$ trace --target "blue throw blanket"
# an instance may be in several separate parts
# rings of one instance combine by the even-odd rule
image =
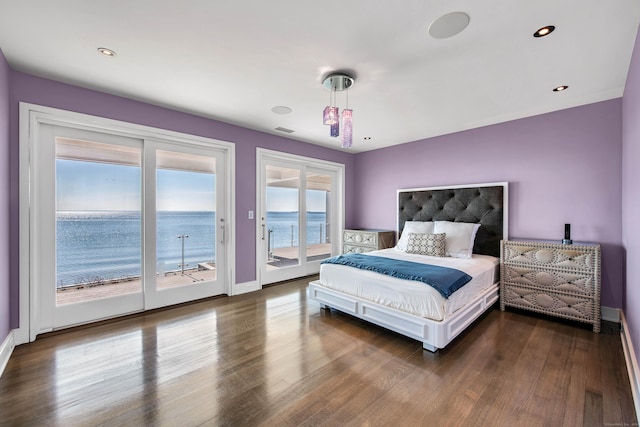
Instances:
[[[451,268],[388,258],[361,254],[347,254],[335,256],[324,260],[321,263],[338,264],[375,272],[402,279],[419,281],[431,286],[446,298],[471,280],[471,276],[459,270]]]

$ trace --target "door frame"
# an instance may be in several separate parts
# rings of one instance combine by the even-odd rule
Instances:
[[[345,221],[345,165],[339,163],[272,150],[256,147],[256,208],[255,221],[256,227],[255,231],[256,241],[256,277],[259,290],[264,286],[262,275],[261,261],[263,254],[263,246],[261,242],[262,230],[260,218],[262,207],[264,203],[262,186],[263,184],[262,173],[266,159],[271,158],[277,161],[291,162],[304,165],[307,168],[328,170],[335,174],[337,182],[335,186],[336,190],[335,200],[337,201],[336,206],[332,207],[336,211],[335,239],[332,239],[332,250],[338,251],[342,246],[342,235],[341,231],[344,227]]]
[[[235,221],[229,221],[235,217],[235,143],[214,139],[106,118],[28,103],[20,102],[19,109],[19,226],[18,232],[19,242],[19,327],[13,332],[16,345],[34,341],[39,331],[35,330],[39,326],[37,291],[34,279],[37,266],[32,263],[33,248],[35,243],[32,231],[35,214],[32,204],[33,191],[31,179],[31,153],[36,142],[40,136],[40,124],[49,124],[107,133],[128,137],[220,149],[225,155],[226,184],[225,193],[225,212],[227,232],[225,280],[226,293],[230,295],[235,283],[235,266],[231,264],[235,259],[235,241],[236,234]]]

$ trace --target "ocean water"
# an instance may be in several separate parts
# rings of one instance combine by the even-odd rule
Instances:
[[[139,212],[92,211],[88,212],[58,212],[56,219],[56,287],[62,287],[82,283],[141,276],[141,221]],[[163,264],[165,272],[179,270],[182,259],[182,240],[177,236],[186,235],[184,253],[186,268],[196,268],[198,263],[215,262],[216,212],[163,212],[158,212],[157,231],[158,262]],[[267,212],[267,229],[271,231],[271,248],[290,247],[292,234],[297,245],[298,233],[298,212]],[[326,243],[326,217],[324,212],[309,212],[307,219],[307,244]]]
[[[298,219],[299,217],[298,212],[267,212],[267,228],[270,232],[271,238],[271,249],[286,247],[296,246],[298,241],[299,232]],[[307,212],[307,244],[316,244],[328,242],[326,230],[327,232],[326,216],[325,212]]]
[[[56,223],[56,287],[68,286],[74,284],[141,276],[141,221],[139,212],[115,212],[94,211],[90,212],[65,212],[57,214]],[[164,263],[164,272],[180,270],[182,258],[182,240],[177,236],[188,235],[185,241],[185,262],[188,268],[195,268],[201,262],[215,262],[215,212],[158,212],[157,231],[158,263]]]

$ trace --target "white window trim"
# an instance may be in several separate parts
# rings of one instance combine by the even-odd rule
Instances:
[[[33,241],[30,231],[31,227],[30,186],[30,156],[31,148],[38,137],[40,124],[53,124],[93,131],[101,131],[124,136],[191,146],[199,146],[224,150],[228,175],[226,193],[226,209],[225,216],[231,220],[227,224],[228,240],[227,247],[228,253],[226,271],[227,294],[231,295],[235,282],[235,260],[236,246],[235,209],[235,144],[229,142],[116,120],[21,102],[19,112],[19,311],[19,326],[14,332],[14,340],[16,345],[34,341],[35,335],[30,332],[36,310],[32,306],[31,295],[30,254]]]

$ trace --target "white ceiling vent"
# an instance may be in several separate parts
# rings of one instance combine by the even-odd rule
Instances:
[[[286,133],[292,133],[295,131],[290,129],[282,127],[276,127],[275,130]]]

